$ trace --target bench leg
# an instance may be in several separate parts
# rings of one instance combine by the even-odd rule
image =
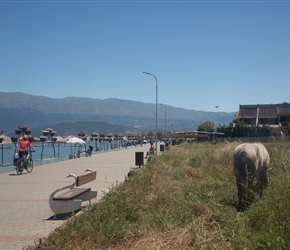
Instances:
[[[91,200],[96,198],[97,196],[97,191],[89,191],[85,193],[79,196],[78,195],[78,199],[82,200],[83,201],[89,201],[90,206],[91,204]]]
[[[81,209],[81,206],[82,200],[69,200],[65,201],[61,200],[50,200],[49,203],[49,205],[55,216],[54,216],[56,219],[56,215],[59,214],[73,213],[74,215],[74,211]]]

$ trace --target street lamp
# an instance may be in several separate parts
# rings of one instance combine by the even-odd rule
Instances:
[[[158,81],[156,76],[148,72],[144,72],[142,73],[150,75],[154,77],[156,81],[156,129],[155,133],[156,139],[156,148],[155,146],[156,150],[155,148],[156,152],[156,157],[157,155],[157,130],[158,126],[157,124],[158,114],[158,110],[157,112],[158,108]]]
[[[165,104],[161,104],[164,106],[165,110],[165,133],[166,131],[166,105]]]

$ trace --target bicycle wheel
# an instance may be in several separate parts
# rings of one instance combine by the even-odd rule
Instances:
[[[27,172],[30,173],[32,172],[33,168],[33,160],[32,159],[28,159],[27,164]]]
[[[16,171],[18,175],[21,175],[23,171],[22,161],[23,160],[19,159],[16,164]]]

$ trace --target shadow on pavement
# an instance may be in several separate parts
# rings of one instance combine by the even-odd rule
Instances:
[[[47,220],[51,221],[60,220],[66,220],[70,218],[77,214],[77,213],[81,211],[81,209],[77,210],[76,210],[74,214],[74,215],[72,213],[68,213],[62,214],[53,215],[47,219],[44,220]]]

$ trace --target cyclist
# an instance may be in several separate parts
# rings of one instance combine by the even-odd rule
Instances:
[[[22,140],[20,140],[19,145],[20,143],[19,153],[18,151],[20,160],[23,156],[24,155],[26,156],[25,161],[25,165],[27,164],[27,160],[28,160],[30,155],[27,149],[29,146],[32,151],[35,151],[34,147],[33,147],[28,139],[28,135],[24,135]]]

